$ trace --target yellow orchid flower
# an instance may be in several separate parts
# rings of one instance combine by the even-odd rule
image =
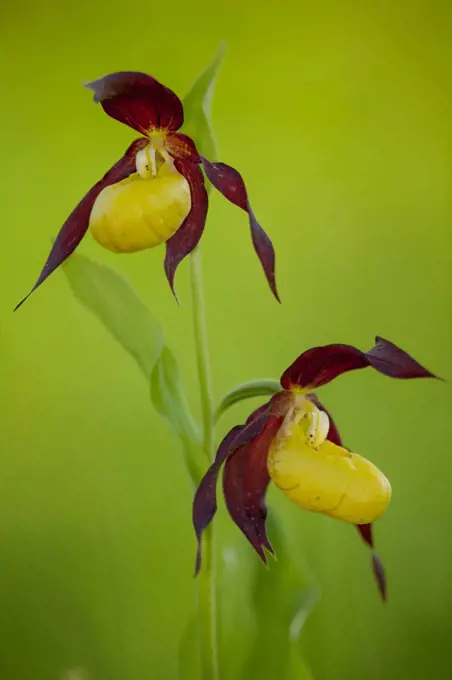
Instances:
[[[198,542],[196,573],[201,568],[201,537],[216,512],[216,481],[224,463],[223,492],[229,513],[263,561],[267,561],[265,550],[274,554],[265,527],[267,512],[264,495],[271,480],[293,503],[302,509],[320,513],[356,526],[365,542],[372,548],[373,568],[382,597],[386,598],[386,581],[382,563],[373,548],[372,523],[383,515],[391,500],[391,485],[383,473],[371,462],[343,446],[336,425],[313,391],[345,372],[370,366],[386,376],[399,379],[430,378],[436,377],[405,352],[389,341],[377,336],[375,346],[367,353],[348,345],[336,344],[313,348],[300,355],[281,377],[282,390],[250,415],[245,424],[234,427],[220,444],[215,460],[204,476],[196,492],[193,508],[193,520]]]

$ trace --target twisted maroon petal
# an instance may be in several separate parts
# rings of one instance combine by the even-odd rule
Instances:
[[[385,601],[387,597],[387,585],[384,567],[379,556],[374,549],[374,546],[372,530],[372,524],[367,524],[363,525],[355,525],[366,544],[372,549],[372,566],[374,574],[381,597]]]
[[[124,179],[137,170],[135,161],[136,153],[148,143],[146,139],[141,138],[136,140],[130,145],[125,154],[105,175],[100,181],[95,184],[80,202],[70,215],[60,230],[53,245],[47,260],[36,283],[26,297],[19,302],[15,309],[17,310],[25,301],[67,258],[77,248],[88,228],[91,211],[97,197],[103,189]]]
[[[110,74],[86,84],[86,87],[94,91],[94,101],[100,103],[106,113],[111,117],[123,123],[144,134],[155,128],[162,128],[173,131],[177,130],[183,125],[183,105],[175,93],[150,76],[140,72],[118,72]]]
[[[217,480],[221,467],[227,458],[243,445],[257,437],[264,427],[268,416],[269,404],[265,404],[252,413],[244,425],[235,426],[223,439],[218,449],[215,460],[204,476],[195,494],[193,505],[193,522],[198,543],[195,570],[195,576],[199,572],[201,565],[201,542],[203,533],[212,520],[217,510],[216,493]]]
[[[391,342],[381,337],[377,336],[375,340],[375,346],[365,354],[369,364],[371,366],[379,372],[389,377],[400,379],[429,378],[433,378],[438,379],[438,377],[426,369],[421,365],[406,352]]]
[[[226,164],[217,162],[213,163],[201,156],[202,164],[209,180],[217,190],[231,202],[248,213],[252,240],[255,251],[258,256],[270,287],[275,297],[279,301],[275,278],[275,254],[272,242],[255,217],[249,201],[244,181],[238,171]]]
[[[407,353],[389,341],[377,336],[375,345],[369,352],[363,352],[352,346],[340,344],[333,344],[308,350],[299,356],[296,360],[283,374],[281,378],[282,388],[289,389],[296,386],[304,388],[316,388],[331,381],[343,373],[370,366],[379,372],[389,377],[401,379],[426,378],[436,378],[436,376],[422,366]]]
[[[191,200],[191,210],[177,231],[166,243],[166,254],[164,264],[165,272],[173,294],[177,298],[174,287],[174,279],[176,270],[181,261],[196,247],[202,235],[205,225],[208,207],[208,195],[205,187],[203,174],[199,166],[187,160],[175,159],[174,163],[177,171],[185,177],[190,186]]]
[[[267,468],[267,459],[269,448],[283,421],[284,416],[278,415],[269,415],[261,432],[249,443],[244,444],[228,457],[225,464],[223,479],[223,488],[225,500],[229,513],[235,524],[239,527],[265,564],[267,560],[264,548],[274,555],[274,552],[266,533],[266,525],[267,509],[265,503],[265,496],[270,479]]]

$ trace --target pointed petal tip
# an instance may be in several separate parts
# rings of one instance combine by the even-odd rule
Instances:
[[[24,303],[28,298],[31,293],[25,296],[25,297],[21,299],[19,303],[14,307],[13,312],[16,312]]]
[[[197,542],[197,549],[195,563],[194,578],[196,578],[199,574],[201,567],[202,562],[201,547],[201,542],[200,537],[198,537]]]
[[[374,575],[376,579],[379,591],[383,602],[387,602],[387,587],[385,571],[379,555],[374,549],[372,552],[372,564]]]
[[[180,301],[174,287],[174,281],[170,283],[170,285],[171,291],[175,300],[176,304],[180,307]]]
[[[171,265],[173,264],[169,260],[168,253],[164,261],[164,269],[167,280],[172,294],[177,304],[180,305],[178,296],[175,290],[175,271]]]
[[[269,286],[272,293],[274,297],[279,304],[282,304],[282,302],[276,286],[276,282],[273,278],[273,281],[268,280]]]
[[[268,554],[277,562],[277,558],[273,548],[268,540],[268,539],[263,538],[259,545],[252,544],[252,548],[253,547],[260,558],[265,568],[270,569],[268,558]]]
[[[85,81],[87,82],[82,82],[82,87],[83,87],[93,93],[93,101],[97,103],[100,101],[96,95],[96,87],[95,85],[96,81]]]
[[[379,372],[388,377],[399,379],[415,379],[426,378],[441,379],[423,366],[417,361],[407,352],[395,344],[381,336],[377,335],[375,339],[375,346],[367,352],[363,353],[370,365]]]
[[[252,546],[259,557],[265,566],[268,567],[268,561],[267,556],[263,548],[263,544],[253,543],[252,542]]]
[[[180,306],[180,302],[177,294],[175,288],[175,278],[176,268],[174,265],[173,259],[168,251],[168,245],[166,255],[164,261],[164,271],[172,294],[175,300],[177,305]]]
[[[274,550],[266,533],[265,533],[261,535],[260,540],[262,548],[271,555],[274,556]]]
[[[207,177],[214,187],[229,201],[243,210],[248,214],[252,242],[255,252],[258,257],[271,290],[278,301],[280,301],[275,282],[275,252],[271,240],[256,218],[249,201],[244,181],[240,173],[234,168],[222,162],[211,162],[201,155],[201,161]]]
[[[88,228],[91,211],[98,196],[103,189],[124,179],[134,172],[136,167],[135,158],[136,151],[143,147],[148,141],[141,137],[130,144],[126,152],[87,193],[73,210],[61,228],[56,238],[52,240],[51,250],[36,282],[28,294],[16,307],[17,310],[25,301],[53,272],[59,268],[76,249],[82,240]]]
[[[269,541],[264,546],[269,554],[275,559],[276,559],[275,551]]]
[[[419,365],[423,372],[423,374],[414,376],[412,377],[423,378],[429,378],[437,380],[443,382],[447,382],[447,380],[437,375],[425,368]],[[384,345],[398,349],[395,345],[383,337],[378,335],[375,338],[375,345]]]

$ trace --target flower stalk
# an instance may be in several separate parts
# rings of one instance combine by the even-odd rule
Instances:
[[[215,457],[214,425],[214,409],[212,393],[212,386],[207,333],[202,268],[201,252],[199,246],[192,251],[190,258],[190,280],[192,295],[193,323],[203,428],[203,450],[210,464]],[[214,534],[211,526],[205,535],[204,552],[205,567],[196,579],[197,593],[199,648],[202,680],[220,680],[218,655],[216,561],[215,557]]]
[[[203,281],[201,253],[199,245],[193,251],[190,258],[190,282],[192,294],[193,321],[197,366],[202,414],[203,430],[203,447],[209,463],[213,460],[215,451],[214,432],[214,409],[212,391],[212,384],[208,346]]]

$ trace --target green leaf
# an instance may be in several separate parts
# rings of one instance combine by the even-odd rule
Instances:
[[[167,419],[182,441],[187,464],[194,481],[198,481],[200,474],[198,467],[200,440],[200,435],[190,413],[183,391],[177,361],[171,351],[164,343],[163,331],[159,323],[142,302],[127,281],[118,273],[106,266],[97,263],[82,255],[73,254],[62,267],[74,294],[81,303],[98,318],[113,337],[135,360],[150,385],[150,393],[151,399],[158,413]]]
[[[150,392],[152,401],[157,411],[169,421],[175,431],[183,440],[187,438],[196,443],[201,443],[200,435],[193,420],[190,415],[188,407],[181,383],[178,365],[174,355],[168,347],[164,346],[152,372],[150,383]]]
[[[225,48],[225,44],[222,43],[213,61],[197,79],[183,100],[184,110],[184,123],[182,131],[194,140],[200,154],[212,161],[217,161],[217,147],[216,142],[210,121],[211,111],[211,103],[214,86],[218,72],[224,56]]]
[[[155,364],[161,354],[163,346],[163,333],[160,325],[139,298],[130,285],[123,277],[112,269],[79,254],[74,254],[63,264],[63,269],[73,293],[84,306],[97,317],[114,338],[134,359],[145,376],[149,380]]]
[[[221,672],[221,680],[241,680],[243,667],[247,661],[255,629],[254,613],[250,596],[255,576],[255,570],[257,557],[240,532],[236,531],[234,543],[225,545],[218,543],[221,550],[218,561],[218,608],[221,624],[219,628],[219,656]]]
[[[268,527],[279,560],[270,559],[269,569],[265,568],[251,547],[237,530],[235,542],[224,545],[219,553],[217,576],[218,612],[220,621],[218,642],[221,680],[314,680],[300,650],[300,637],[305,622],[318,598],[318,588],[298,547],[289,544],[273,514]],[[199,677],[196,664],[199,660],[195,622],[192,618],[184,629],[179,645],[179,680],[188,680]]]
[[[311,676],[301,655],[299,640],[305,622],[318,599],[318,587],[298,547],[292,545],[277,522],[274,513],[269,518],[269,533],[278,561],[271,560],[270,569],[262,568],[262,564],[255,559],[252,602],[256,624],[254,640],[251,645],[241,680],[274,680],[309,680]]]
[[[192,615],[186,624],[179,643],[178,654],[178,680],[192,680],[200,677],[199,641],[198,623],[196,615]]]
[[[244,400],[257,397],[271,396],[281,391],[280,383],[276,380],[272,379],[261,379],[241,384],[234,388],[223,396],[220,403],[215,412],[215,421],[218,421],[221,416],[232,406],[237,403]]]
[[[269,569],[265,567],[241,534],[237,536],[237,541],[222,551],[222,558],[219,562],[219,609],[221,621],[220,634],[220,663],[222,680],[305,680],[313,680],[300,649],[300,637],[306,620],[319,597],[319,589],[315,578],[309,569],[299,546],[290,542],[272,510],[268,524],[269,534],[278,559],[269,558]]]

